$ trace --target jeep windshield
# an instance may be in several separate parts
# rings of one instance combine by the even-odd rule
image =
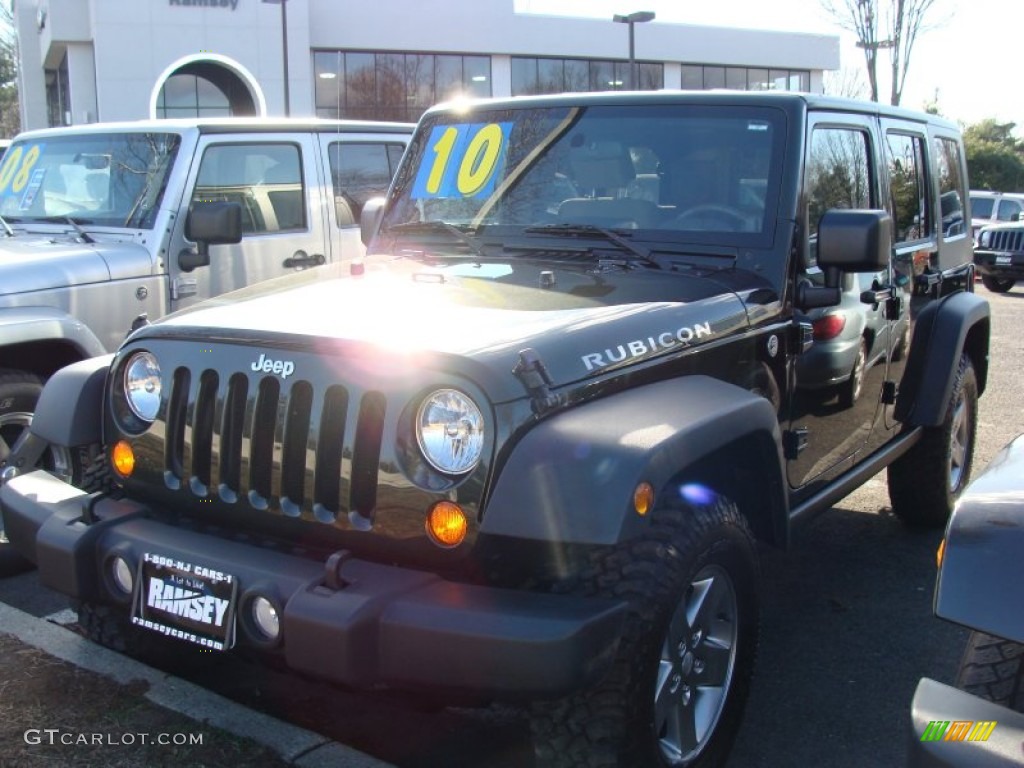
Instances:
[[[0,216],[10,224],[61,222],[69,217],[80,224],[148,229],[152,227],[180,141],[179,135],[167,133],[123,133],[89,134],[77,133],[58,137],[25,138],[11,146],[0,165]]]
[[[776,108],[678,104],[598,104],[538,106],[536,99],[523,108],[475,108],[467,112],[441,111],[425,116],[394,183],[378,247],[403,252],[428,244],[432,252],[450,247],[453,256],[466,254],[466,237],[475,238],[477,250],[499,244],[505,249],[549,248],[541,242],[588,239],[588,232],[604,242],[625,248],[625,240],[642,253],[684,242],[734,248],[770,246],[778,203],[786,116]]]

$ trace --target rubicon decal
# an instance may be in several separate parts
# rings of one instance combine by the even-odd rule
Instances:
[[[709,321],[691,326],[685,326],[673,331],[667,331],[642,339],[636,339],[599,352],[584,354],[581,359],[587,370],[591,371],[623,362],[628,359],[637,359],[661,350],[690,345],[694,341],[713,335]]]
[[[265,354],[261,354],[258,360],[251,365],[251,370],[258,372],[272,373],[278,375],[283,379],[287,379],[294,372],[295,368],[294,362],[286,360],[275,360],[268,358]]]

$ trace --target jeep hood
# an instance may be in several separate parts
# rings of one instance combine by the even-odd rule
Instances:
[[[522,396],[523,389],[510,374],[523,348],[534,348],[546,366],[556,387],[655,357],[708,343],[749,324],[741,293],[766,292],[765,285],[756,276],[730,272],[728,278],[693,277],[644,269],[601,275],[573,265],[563,269],[529,263],[461,265],[444,269],[410,266],[408,261],[353,278],[343,274],[341,266],[321,268],[290,278],[268,282],[212,300],[166,318],[140,333],[208,340],[212,337],[277,348],[288,345],[322,348],[324,339],[352,354],[387,354],[398,364],[454,368],[486,387],[499,386],[491,397]]]
[[[0,296],[61,288],[129,278],[152,274],[152,262],[145,248],[132,243],[103,242],[81,243],[61,235],[18,235],[0,241]]]

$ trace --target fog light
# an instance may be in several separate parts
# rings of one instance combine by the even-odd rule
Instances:
[[[458,504],[447,501],[441,501],[431,507],[428,513],[426,523],[426,530],[436,545],[446,548],[452,548],[459,545],[466,537],[468,530],[468,523],[465,513]]]
[[[132,594],[134,585],[134,574],[128,562],[123,558],[118,556],[114,558],[111,563],[111,574],[113,582],[117,588],[126,594]]]
[[[638,515],[644,516],[650,511],[653,506],[654,500],[654,490],[650,483],[642,482],[635,487],[633,498],[634,509]]]
[[[276,640],[280,632],[280,624],[278,612],[272,602],[263,597],[255,597],[251,604],[251,614],[256,627],[270,640]]]
[[[128,477],[134,472],[135,460],[133,449],[127,441],[119,441],[113,447],[111,454],[111,461],[114,468],[122,477]]]

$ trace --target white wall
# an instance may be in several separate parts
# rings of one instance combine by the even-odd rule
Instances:
[[[229,0],[226,8],[171,4],[188,0],[16,0],[23,69],[23,124],[26,128],[46,126],[45,92],[41,72],[47,51],[61,51],[65,45],[81,43],[92,48],[68,47],[75,52],[71,73],[73,121],[79,123],[90,109],[99,121],[134,119],[148,116],[152,89],[169,66],[187,56],[207,52],[227,57],[251,73],[266,98],[268,115],[283,115],[283,73],[280,5],[256,0]],[[509,95],[512,55],[533,55],[625,59],[629,50],[627,25],[600,20],[514,14],[512,0],[287,0],[291,115],[313,115],[312,48],[469,53],[491,55],[494,96]],[[656,22],[635,27],[636,58],[665,62],[666,88],[679,86],[679,62],[811,70],[813,87],[820,89],[820,71],[839,68],[839,38],[831,36],[718,28]],[[41,34],[35,27],[36,11],[41,4],[49,9],[47,25]]]

